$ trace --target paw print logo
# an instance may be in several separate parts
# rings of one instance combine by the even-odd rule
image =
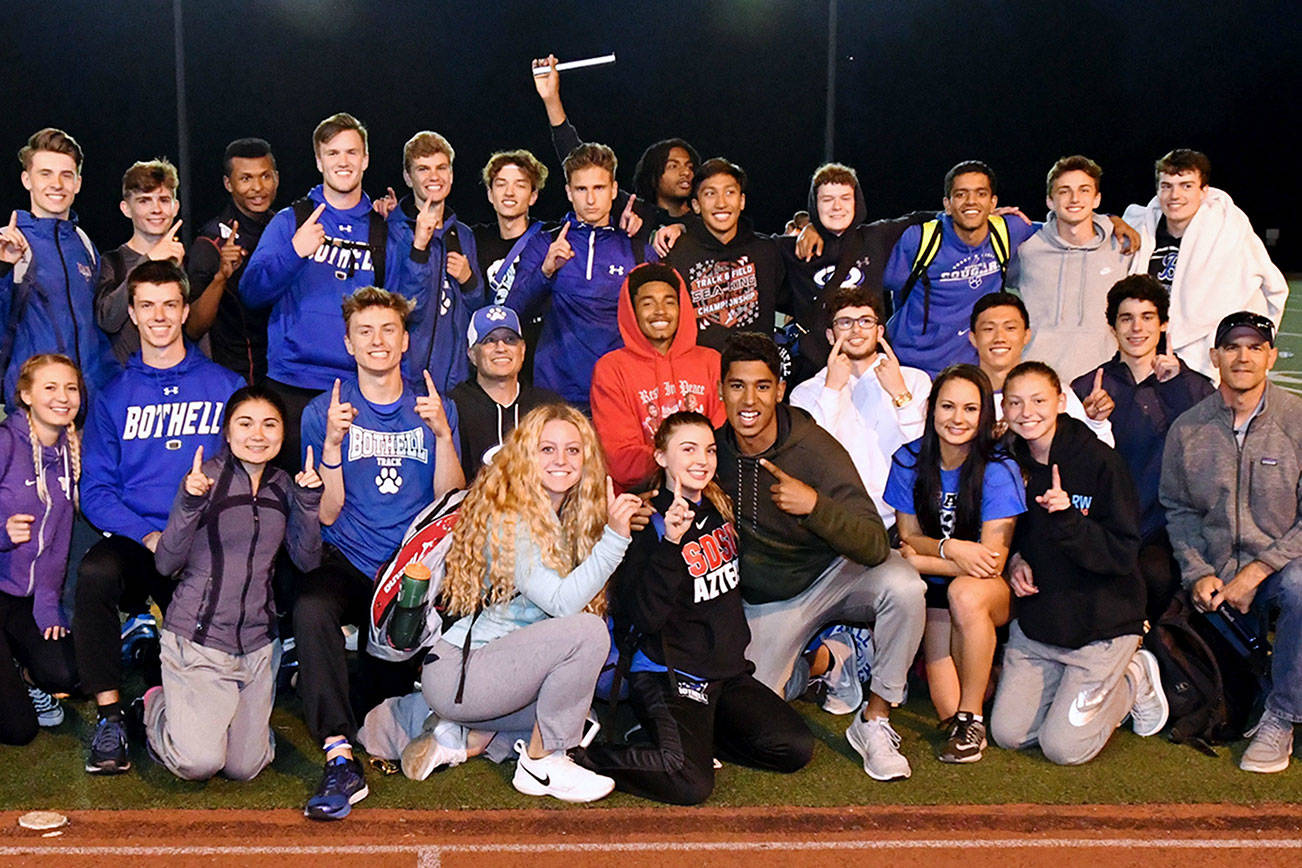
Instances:
[[[403,482],[396,468],[385,467],[380,469],[379,473],[375,479],[375,482],[380,493],[387,494],[396,494],[399,490]]]

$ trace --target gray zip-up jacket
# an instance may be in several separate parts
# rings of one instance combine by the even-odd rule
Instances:
[[[322,489],[305,489],[295,484],[283,470],[267,466],[255,496],[248,473],[226,448],[216,457],[204,463],[203,472],[215,481],[205,496],[193,496],[181,485],[155,553],[155,565],[162,575],[178,574],[179,582],[165,616],[164,627],[189,641],[235,655],[248,654],[265,646],[276,638],[276,615],[271,582],[275,557],[283,541],[294,564],[306,573],[319,565],[321,541],[318,511]]]
[[[1260,413],[1249,421],[1242,448],[1237,444],[1233,428],[1233,413],[1217,391],[1178,417],[1167,435],[1159,493],[1160,500],[1167,513],[1167,528],[1185,587],[1210,574],[1227,581],[1251,561],[1258,560],[1275,572],[1302,555],[1302,399],[1276,386],[1268,383]]]
[[[1094,237],[1084,245],[1071,245],[1059,235],[1056,216],[1051,213],[1043,226],[1017,249],[1008,283],[1022,296],[1030,317],[1032,340],[1023,357],[1048,363],[1067,382],[1110,359],[1116,349],[1116,340],[1105,318],[1107,291],[1128,273],[1131,256],[1123,253],[1109,218],[1094,214]]]

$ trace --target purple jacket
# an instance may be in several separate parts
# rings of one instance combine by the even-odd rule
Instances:
[[[69,623],[60,604],[66,569],[74,512],[71,496],[71,467],[65,434],[56,446],[42,447],[43,471],[50,501],[48,506],[39,500],[35,484],[36,472],[30,441],[30,430],[26,414],[20,411],[0,421],[0,591],[18,597],[33,597],[33,615],[41,632],[53,626],[69,627]],[[13,545],[3,525],[15,514],[35,515],[29,542]]]

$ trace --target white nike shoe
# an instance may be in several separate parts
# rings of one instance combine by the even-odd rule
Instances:
[[[862,713],[857,713],[846,731],[846,737],[851,745],[863,758],[864,771],[877,781],[889,781],[907,779],[911,774],[911,766],[899,750],[901,740],[887,718],[864,719]]]
[[[1162,686],[1158,662],[1151,652],[1141,648],[1136,653],[1128,665],[1127,675],[1135,683],[1135,697],[1130,712],[1133,731],[1141,737],[1151,736],[1161,731],[1168,721],[1169,705]]]
[[[541,758],[529,758],[524,740],[517,740],[514,747],[519,756],[512,783],[516,790],[526,795],[541,796],[549,795],[566,802],[581,803],[596,801],[610,794],[616,785],[613,779],[593,772],[574,763],[564,751],[554,751]]]

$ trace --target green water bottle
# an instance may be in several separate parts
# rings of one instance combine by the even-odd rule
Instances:
[[[429,568],[421,563],[415,562],[407,565],[404,569],[395,609],[387,629],[388,640],[394,648],[405,651],[414,650],[423,630],[426,617],[426,607],[425,602],[431,575]]]

